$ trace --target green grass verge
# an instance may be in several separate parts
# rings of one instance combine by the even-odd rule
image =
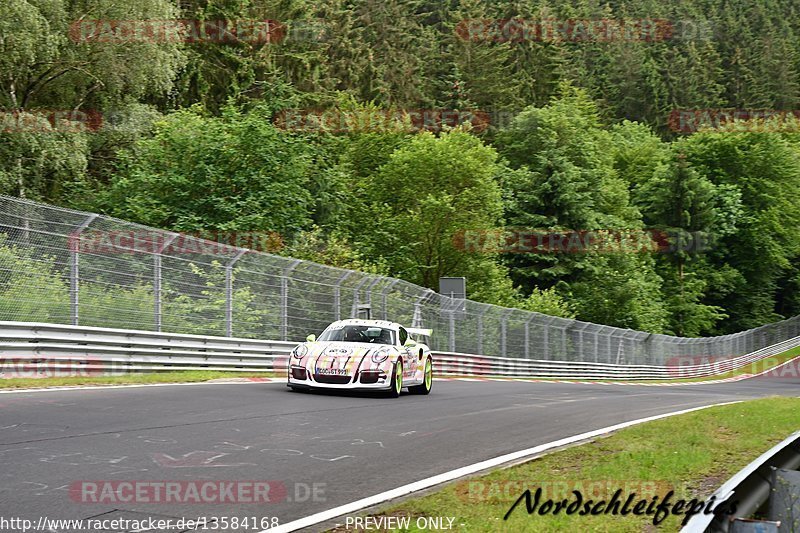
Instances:
[[[550,532],[561,531],[604,531],[615,532],[674,531],[680,529],[683,516],[669,516],[657,527],[653,525],[652,516],[593,516],[528,514],[523,500],[505,522],[502,518],[526,488],[542,487],[546,494],[542,499],[571,497],[572,488],[583,489],[585,498],[591,495],[608,500],[617,488],[623,488],[623,503],[629,492],[637,492],[642,499],[675,490],[674,499],[706,498],[722,483],[761,454],[800,428],[800,398],[770,398],[702,410],[624,429],[608,437],[553,453],[523,464],[453,483],[434,493],[393,505],[372,516],[410,516],[412,528],[402,531],[417,531],[414,524],[417,517],[455,517],[454,529],[471,532],[522,531]],[[528,447],[530,443],[517,443],[519,448]]]
[[[98,385],[146,384],[161,383],[177,383],[200,382],[213,379],[243,377],[276,377],[275,373],[237,373],[218,371],[194,370],[190,371],[169,371],[154,373],[128,374],[117,376],[80,376],[29,378],[16,378],[0,379],[0,389],[33,388]]]

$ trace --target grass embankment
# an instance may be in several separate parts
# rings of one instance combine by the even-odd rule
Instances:
[[[275,373],[239,373],[220,371],[191,370],[193,371],[170,371],[154,373],[129,374],[114,376],[75,376],[28,378],[14,378],[0,379],[0,389],[32,388],[98,385],[156,384],[161,383],[181,383],[200,382],[222,378],[267,377],[277,377]]]
[[[614,515],[585,516],[558,514],[528,514],[525,502],[521,502],[505,521],[504,516],[525,489],[543,488],[542,502],[547,499],[574,498],[571,490],[581,490],[586,498],[609,500],[618,487],[623,489],[622,502],[632,492],[649,501],[656,494],[662,498],[670,489],[676,492],[671,500],[697,498],[705,500],[719,485],[771,447],[800,428],[800,398],[771,398],[711,408],[647,423],[622,430],[608,437],[553,453],[523,464],[453,483],[434,493],[392,505],[374,516],[411,516],[411,531],[416,531],[414,524],[417,517],[455,517],[454,529],[471,532],[522,531],[611,531],[615,532],[678,531],[684,517],[670,515],[657,527],[653,525],[653,516]],[[521,449],[529,444],[519,443]]]

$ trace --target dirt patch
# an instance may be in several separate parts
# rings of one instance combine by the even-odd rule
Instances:
[[[730,476],[723,474],[712,474],[701,479],[696,486],[686,487],[689,488],[691,493],[702,495],[709,495],[722,485],[728,478]]]

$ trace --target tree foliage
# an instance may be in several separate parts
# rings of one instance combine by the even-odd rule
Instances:
[[[403,278],[435,289],[439,275],[467,275],[469,296],[482,301],[626,327],[690,336],[732,332],[800,313],[800,221],[794,205],[800,191],[800,147],[797,122],[740,123],[683,136],[670,128],[671,111],[682,109],[731,108],[793,110],[800,102],[800,18],[789,0],[546,2],[459,0],[454,2],[347,0],[208,0],[115,2],[111,0],[5,0],[0,5],[0,192],[108,214],[172,230],[280,232],[286,255]],[[637,250],[531,253],[466,252],[458,247],[458,233],[469,230],[494,232],[510,227],[547,235],[603,231],[627,235],[667,235],[669,248],[658,254]],[[434,132],[362,128],[341,132],[291,131],[280,127],[279,114],[288,110],[332,110],[357,117],[434,109],[489,114],[491,127],[432,128]],[[108,21],[170,21],[275,21],[270,39],[187,40],[118,38]],[[522,21],[669,21],[669,31],[608,40],[597,34],[557,38],[540,33],[514,34]],[[106,305],[108,296],[86,288],[86,300]],[[133,300],[144,301],[146,288],[131,288]],[[31,307],[27,312],[49,317],[49,309]],[[96,124],[76,121],[81,115],[101,118]],[[20,256],[36,277],[44,274]],[[54,279],[47,290],[60,290]]]
[[[113,215],[172,230],[191,232],[210,230],[239,231],[274,231],[290,236],[309,225],[312,200],[309,176],[310,157],[306,145],[294,137],[281,133],[257,110],[245,115],[230,107],[221,117],[208,117],[195,110],[181,111],[168,116],[158,123],[153,137],[142,141],[122,155],[120,170],[100,205]]]

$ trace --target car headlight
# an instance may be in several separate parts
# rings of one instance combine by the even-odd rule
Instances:
[[[372,354],[372,361],[375,363],[381,363],[385,361],[389,356],[390,350],[387,348],[383,348]]]
[[[298,359],[303,357],[307,354],[308,350],[307,346],[305,344],[301,344],[296,347],[292,352],[293,357],[298,358]]]

